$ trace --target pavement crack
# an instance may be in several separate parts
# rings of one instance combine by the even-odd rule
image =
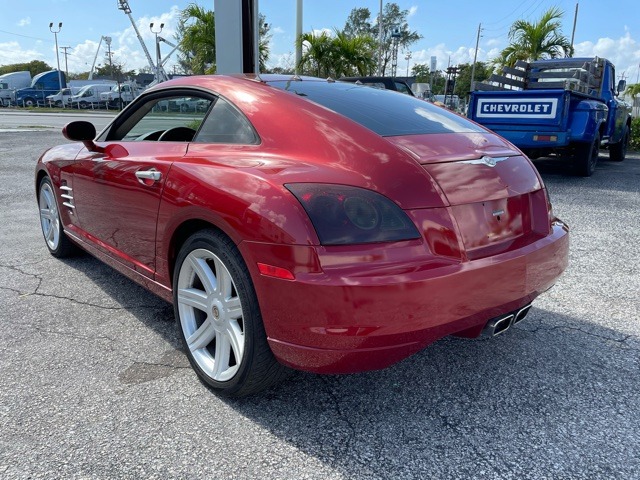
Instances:
[[[343,448],[347,450],[352,449],[352,441],[356,436],[356,428],[355,426],[347,414],[342,409],[339,397],[337,396],[332,387],[332,378],[322,375],[319,377],[326,387],[325,389],[331,401],[338,416],[346,425],[348,427],[349,433],[343,442]]]
[[[582,333],[587,336],[596,338],[601,340],[613,342],[627,349],[638,351],[640,351],[640,349],[635,348],[627,344],[627,341],[636,337],[632,335],[626,335],[620,339],[609,336],[598,334],[581,329],[581,328],[564,325],[555,325],[557,326],[545,327],[538,327],[531,329],[521,329],[524,331],[535,334],[541,331],[550,332],[563,329]]]

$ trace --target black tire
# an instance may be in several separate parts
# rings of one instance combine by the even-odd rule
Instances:
[[[594,173],[597,163],[599,155],[600,143],[600,136],[598,132],[591,143],[580,143],[576,144],[574,161],[577,174],[584,177],[589,177]]]
[[[621,141],[615,144],[611,144],[609,148],[610,148],[609,155],[610,160],[620,162],[625,160],[628,147],[630,140],[630,130],[628,125],[627,125],[623,134]]]
[[[189,237],[181,248],[176,261],[173,282],[174,311],[179,334],[189,361],[203,383],[217,393],[231,397],[240,397],[263,390],[281,381],[289,371],[277,362],[268,344],[255,291],[242,256],[231,240],[217,230],[202,230]]]
[[[88,103],[85,101],[80,101],[79,103],[79,107],[82,109],[87,109],[88,107]]]
[[[28,97],[26,97],[23,101],[23,106],[28,107],[38,106],[34,98]]]
[[[188,112],[189,108],[188,105],[183,103],[180,107],[180,111],[184,113]]]
[[[61,258],[72,256],[78,253],[79,249],[66,235],[60,218],[58,204],[54,189],[49,177],[44,176],[40,182],[38,190],[38,203],[40,211],[40,218],[41,230],[47,247],[49,251],[54,257]]]

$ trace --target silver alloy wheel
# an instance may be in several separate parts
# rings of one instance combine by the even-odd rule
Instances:
[[[187,346],[199,368],[214,381],[223,382],[232,379],[238,371],[243,358],[245,343],[242,305],[233,279],[229,271],[219,257],[205,249],[196,249],[188,254],[180,268],[177,286],[177,304],[181,326]]]
[[[51,186],[48,182],[43,182],[40,189],[39,202],[41,226],[44,237],[50,250],[56,250],[59,244],[61,231],[56,199]]]

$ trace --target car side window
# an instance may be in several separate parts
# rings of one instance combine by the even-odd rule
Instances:
[[[394,82],[395,86],[397,90],[398,91],[405,94],[411,95],[408,88],[407,88],[406,84],[399,82]]]
[[[218,98],[215,102],[209,114],[204,121],[204,122],[193,142],[200,143],[252,144],[258,143],[258,138],[253,128],[244,115],[223,98]]]
[[[128,118],[109,136],[109,140],[134,141],[170,141],[187,142],[192,141],[204,118],[212,102],[211,100],[194,96],[171,96],[152,99],[141,106]]]

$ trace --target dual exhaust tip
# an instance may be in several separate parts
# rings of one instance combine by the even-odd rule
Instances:
[[[484,335],[494,337],[507,331],[510,327],[519,323],[525,318],[531,308],[531,304],[528,304],[520,309],[505,315],[500,316],[490,320],[484,328],[483,333]]]

